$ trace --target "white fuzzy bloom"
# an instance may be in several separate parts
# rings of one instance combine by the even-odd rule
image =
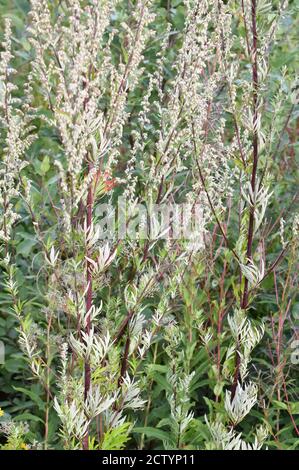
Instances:
[[[15,202],[20,194],[20,175],[26,164],[23,159],[25,152],[29,147],[34,139],[33,135],[29,135],[29,131],[33,129],[29,122],[29,117],[25,111],[25,105],[21,107],[22,102],[14,97],[14,92],[18,89],[12,82],[12,77],[16,71],[10,67],[10,63],[13,58],[11,39],[12,33],[10,20],[6,19],[5,24],[4,40],[1,45],[2,51],[0,54],[0,135],[1,139],[4,143],[1,150],[0,171],[0,240],[9,242],[12,227],[18,219],[19,215],[15,208]],[[25,94],[24,102],[27,97]]]

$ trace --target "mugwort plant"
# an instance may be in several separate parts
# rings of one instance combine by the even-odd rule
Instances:
[[[2,449],[60,449],[71,450],[174,449],[225,450],[294,449],[298,446],[298,266],[299,230],[298,193],[298,41],[298,4],[291,0],[75,0],[23,0],[17,9],[2,1],[0,71],[0,332],[6,355],[0,362],[0,443]]]

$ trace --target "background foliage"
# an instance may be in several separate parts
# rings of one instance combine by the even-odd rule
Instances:
[[[208,226],[212,241],[209,248],[192,259],[175,296],[170,291],[156,289],[142,302],[143,314],[148,320],[167,301],[167,311],[176,326],[158,333],[148,351],[143,366],[139,368],[137,355],[132,354],[128,366],[131,375],[140,380],[141,396],[145,401],[144,408],[125,412],[128,420],[102,434],[94,430],[88,447],[96,449],[146,448],[151,449],[176,448],[202,449],[215,447],[205,416],[211,421],[218,415],[225,417],[224,398],[230,383],[222,369],[223,363],[233,373],[235,363],[225,360],[232,340],[227,318],[238,299],[239,267],[223,239],[215,220],[211,219]],[[60,370],[59,341],[66,334],[68,318],[64,314],[64,307],[57,308],[49,333],[49,312],[57,300],[47,297],[48,287],[52,281],[50,271],[45,272],[45,258],[43,249],[23,199],[19,198],[14,204],[20,217],[14,225],[10,244],[11,268],[3,267],[0,276],[0,338],[5,344],[5,363],[0,366],[0,407],[6,414],[0,418],[1,422],[10,420],[17,425],[1,436],[2,448],[71,448],[58,433],[61,423],[53,404],[54,396],[58,395],[57,376]],[[291,360],[298,333],[299,300],[298,293],[298,245],[291,242],[273,270],[261,283],[247,313],[252,322],[265,322],[265,334],[252,353],[248,376],[259,386],[257,404],[236,428],[249,443],[253,443],[258,425],[264,424],[268,433],[264,445],[271,449],[294,449],[298,446],[299,406],[298,362]],[[292,225],[298,209],[298,104],[292,97],[297,96],[299,3],[292,0],[280,22],[275,41],[271,45],[270,64],[262,122],[267,130],[274,128],[266,158],[272,194],[261,238],[266,246],[268,266],[280,257],[282,247],[280,218],[284,219],[284,237],[286,242],[292,238]],[[40,119],[38,114],[50,115],[41,84],[35,81],[32,92],[32,104],[37,111],[33,123],[37,137],[26,151],[27,165],[21,173],[32,182],[31,200],[46,244],[56,240],[62,261],[71,270],[68,260],[75,257],[68,242],[63,240],[63,231],[52,208],[59,205],[60,196],[57,192],[58,172],[52,161],[63,153],[57,131]],[[156,15],[153,25],[154,39],[147,43],[142,64],[146,71],[128,97],[126,109],[130,117],[124,126],[119,158],[112,172],[114,178],[123,178],[130,154],[132,129],[138,129],[138,116],[144,105],[143,99],[148,85],[148,77],[155,69],[163,35],[169,22],[173,32],[165,52],[163,71],[166,90],[174,75],[173,64],[181,47],[186,15],[185,3],[180,0],[153,1],[153,9]],[[144,246],[121,254],[118,266],[112,265],[96,294],[95,301],[97,305],[103,304],[107,324],[116,333],[126,313],[124,290],[138,279]],[[20,97],[34,56],[27,29],[30,6],[27,0],[0,0],[0,33],[3,38],[5,18],[10,18],[13,30],[14,78]],[[33,335],[43,358],[51,372],[40,381],[33,377],[26,356],[19,346],[20,324],[15,309],[22,310],[24,330],[29,324],[34,323]],[[121,1],[113,20],[114,27],[122,31],[113,39],[112,58],[116,63],[127,54],[127,37],[120,25],[128,20],[135,5],[134,1]],[[226,222],[227,237],[235,243],[239,226],[237,206],[240,196],[234,192],[220,219]],[[188,171],[175,175],[176,201],[182,201],[192,186]],[[150,155],[159,125],[159,115],[151,108],[147,131],[146,152]],[[233,29],[236,38],[245,40],[245,32],[238,3],[231,2],[234,8]],[[236,39],[235,49],[241,70],[239,79],[250,79],[250,67]],[[141,199],[148,194],[147,181],[141,167],[136,164],[137,192]],[[279,3],[259,1],[262,5],[260,22],[271,21]],[[112,369],[118,370],[126,340],[125,336],[109,359]],[[233,117],[228,108],[225,117],[225,140],[230,143],[235,133]],[[11,269],[16,284],[18,300],[14,299],[13,289],[8,291],[6,281]],[[181,407],[181,417],[192,416],[184,433],[180,428],[182,421],[171,407]],[[92,380],[102,386],[105,379],[105,368],[95,370]],[[102,200],[115,199],[124,189],[124,184],[120,184]],[[226,91],[220,88],[216,101],[222,105],[226,103]],[[50,1],[53,16],[65,2]],[[163,258],[165,247],[156,248],[156,255]],[[102,107],[109,106],[109,96],[103,96]],[[212,336],[202,342],[201,330]],[[239,89],[236,102],[242,106],[242,97]],[[48,334],[55,338],[50,344]]]

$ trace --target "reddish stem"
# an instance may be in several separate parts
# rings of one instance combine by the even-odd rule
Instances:
[[[258,118],[258,75],[257,52],[257,38],[256,15],[256,0],[252,0],[252,31],[253,37],[252,60],[252,72],[253,94],[253,163],[251,179],[251,185],[252,193],[255,194],[258,162],[258,132],[257,128]],[[252,260],[252,251],[254,228],[254,201],[252,201],[252,205],[250,207],[250,214],[248,227],[247,246],[247,251],[246,255],[248,260]],[[244,289],[241,307],[246,310],[248,304],[248,295],[249,291],[248,286],[248,280],[246,277],[245,280]]]
[[[258,123],[258,74],[257,51],[257,35],[256,12],[256,0],[252,0],[251,3],[252,29],[253,40],[252,47],[252,73],[253,95],[253,139],[252,143],[253,151],[253,161],[251,177],[251,184],[252,194],[255,194],[256,185],[258,162],[258,131],[257,127]],[[247,242],[247,246],[246,255],[249,263],[252,259],[252,253],[254,230],[254,218],[255,212],[254,201],[251,202],[248,227]],[[238,348],[238,344],[237,346],[234,378],[231,397],[234,398],[240,374],[240,358]],[[244,279],[244,289],[241,302],[241,308],[245,310],[248,308],[249,296],[249,282],[247,278]]]

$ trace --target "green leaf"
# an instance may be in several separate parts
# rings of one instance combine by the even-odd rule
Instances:
[[[133,432],[144,434],[149,437],[152,438],[157,439],[162,441],[171,442],[170,439],[169,433],[166,432],[152,427],[137,427],[133,429]]]
[[[103,441],[101,446],[101,450],[121,450],[125,448],[126,443],[129,439],[129,434],[132,424],[127,422],[115,428],[109,429],[104,435]]]
[[[32,251],[32,249],[36,243],[36,240],[33,238],[27,238],[17,245],[17,253],[22,255],[27,258]]]
[[[297,402],[291,402],[289,403],[292,415],[293,414],[299,414],[299,401]]]
[[[40,422],[44,424],[44,421],[39,417],[30,413],[26,412],[19,415],[14,418],[14,421],[29,421]]]
[[[223,382],[218,382],[214,387],[214,392],[215,396],[220,396],[222,392],[224,384]]]
[[[280,409],[287,410],[288,408],[287,404],[284,403],[276,400],[273,400],[272,402],[275,406],[275,408]]]
[[[34,163],[34,167],[38,175],[43,176],[45,176],[48,171],[49,171],[50,167],[50,160],[49,156],[46,155],[43,159],[42,161],[36,160]]]
[[[29,397],[30,397],[33,402],[37,405],[40,410],[44,410],[46,405],[45,404],[41,398],[35,393],[31,390],[28,390],[21,387],[13,387],[16,391],[20,392]]]
[[[40,170],[39,171],[41,175],[42,176],[43,176],[49,171],[50,167],[50,161],[49,156],[45,156],[40,166]]]
[[[23,365],[21,360],[11,359],[7,359],[9,360],[5,360],[5,364],[4,365],[5,369],[9,372],[16,373],[20,371],[22,369]]]
[[[153,378],[157,384],[159,384],[162,388],[162,389],[167,391],[171,391],[171,387],[169,383],[167,381],[161,374],[155,373],[153,376]]]

